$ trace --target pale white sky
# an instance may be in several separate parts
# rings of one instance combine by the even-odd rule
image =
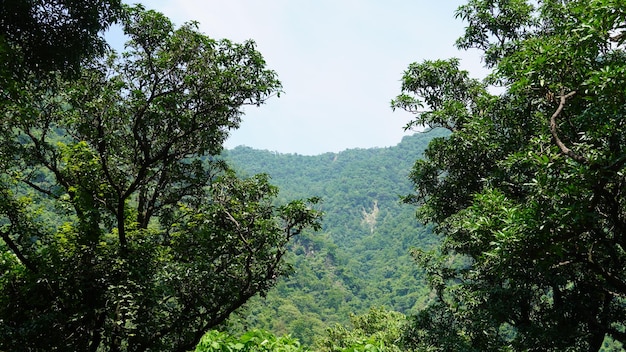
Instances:
[[[459,51],[454,47],[454,41],[462,34],[465,24],[454,16],[454,10],[466,1],[460,0],[234,0],[141,0],[145,7],[162,12],[178,24],[191,20],[199,21],[201,31],[213,38],[227,38],[237,42],[252,39],[257,43],[257,48],[265,57],[268,67],[276,71],[283,84],[285,93],[279,98],[273,98],[260,107],[247,107],[241,128],[233,132],[226,144],[227,149],[242,145],[273,151],[311,155],[357,148],[379,147],[396,145],[405,134],[402,127],[410,120],[410,114],[403,111],[392,112],[389,101],[399,94],[402,74],[411,62],[454,57],[461,58],[462,66],[478,78],[484,75],[478,54]]]

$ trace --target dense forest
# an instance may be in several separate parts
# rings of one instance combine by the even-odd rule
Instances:
[[[313,156],[284,154],[241,147],[226,151],[225,158],[243,174],[269,173],[272,182],[281,190],[278,198],[284,201],[315,195],[322,199],[321,208],[324,212],[322,230],[315,233],[305,233],[294,240],[291,249],[294,274],[278,282],[277,287],[269,292],[266,299],[255,300],[245,312],[248,326],[267,329],[278,334],[291,334],[307,344],[326,333],[325,329],[335,323],[347,324],[350,314],[364,314],[369,308],[379,306],[407,314],[420,308],[428,298],[429,290],[409,253],[411,248],[429,249],[437,242],[436,237],[428,227],[422,227],[415,219],[415,208],[401,203],[401,198],[412,190],[408,176],[415,159],[420,157],[431,139],[447,134],[441,129],[405,137],[397,146],[385,148],[355,149]]]
[[[479,50],[490,74],[484,79],[472,78],[456,58],[409,63],[390,108],[406,110],[414,117],[406,126],[430,131],[405,137],[397,146],[304,156],[241,148],[224,151],[224,141],[242,122],[245,106],[258,106],[282,92],[282,84],[251,40],[240,43],[209,38],[194,21],[178,26],[161,13],[117,0],[0,1],[0,350],[13,351],[437,351],[620,351],[626,340],[626,9],[624,0],[469,0],[454,13],[467,26],[456,47]],[[113,24],[119,24],[128,40],[120,53],[107,46],[102,33]]]

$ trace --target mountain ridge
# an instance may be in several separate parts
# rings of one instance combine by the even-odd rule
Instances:
[[[233,323],[240,328],[263,328],[278,334],[290,333],[307,345],[322,334],[329,325],[348,322],[350,314],[364,314],[370,307],[381,306],[404,313],[413,312],[427,301],[429,293],[409,253],[410,247],[430,248],[437,240],[430,229],[419,224],[415,218],[415,207],[400,203],[400,197],[412,192],[413,188],[408,176],[415,161],[420,158],[431,139],[446,136],[446,131],[433,130],[427,133],[418,133],[404,137],[395,147],[356,148],[334,153],[325,153],[313,156],[274,152],[241,146],[225,151],[224,157],[236,171],[245,176],[266,172],[280,191],[279,198],[281,202],[298,198],[321,197],[321,207],[325,214],[322,230],[317,233],[304,233],[292,244],[289,259],[293,264],[294,272],[290,277],[282,279],[265,299],[254,299]]]

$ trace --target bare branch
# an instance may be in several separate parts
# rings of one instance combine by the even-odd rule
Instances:
[[[557,109],[550,118],[550,130],[555,142],[563,154],[567,155],[574,160],[583,163],[588,163],[587,159],[583,156],[575,153],[562,142],[558,135],[557,131],[557,127],[556,118],[560,115],[563,110],[565,106],[566,100],[576,94],[576,91],[569,92],[568,94],[564,94],[563,89],[560,96],[560,101],[559,105]]]

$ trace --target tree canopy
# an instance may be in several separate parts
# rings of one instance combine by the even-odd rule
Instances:
[[[578,1],[470,0],[455,13],[469,25],[457,44],[462,49],[481,49],[486,66],[493,70],[484,82],[470,78],[455,59],[430,61],[412,64],[403,76],[402,91],[391,106],[415,112],[414,124],[450,129],[451,136],[433,139],[423,159],[416,162],[411,177],[417,190],[405,200],[419,205],[418,216],[422,221],[434,223],[444,242],[437,252],[415,251],[416,258],[426,272],[438,300],[415,316],[406,340],[413,346],[438,350],[507,350],[598,351],[606,336],[624,342],[626,282],[626,208],[624,168],[625,163],[626,61],[625,43],[626,13],[623,1],[607,0]],[[500,95],[492,95],[487,86],[496,84],[504,89]]]
[[[279,82],[251,41],[242,44],[213,40],[198,32],[195,22],[176,28],[164,15],[138,7],[126,8],[121,25],[129,39],[124,53],[109,52],[106,58],[83,62],[79,74],[69,81],[60,70],[20,85],[18,94],[9,99],[0,122],[0,247],[2,252],[0,287],[0,349],[93,350],[191,350],[207,330],[223,322],[232,312],[256,294],[264,294],[290,267],[283,259],[289,240],[307,228],[318,229],[321,213],[312,208],[318,199],[296,200],[284,205],[276,205],[277,190],[263,174],[240,179],[218,156],[229,131],[239,126],[243,105],[258,105],[281,91]]]
[[[45,0],[41,1],[23,0],[21,1],[0,1],[0,53],[3,63],[3,72],[20,75],[34,71],[41,73],[60,70],[64,73],[77,73],[85,59],[105,53],[106,44],[100,34],[121,16],[121,0]]]
[[[256,352],[271,351],[288,352],[303,352],[308,350],[300,346],[299,341],[291,336],[284,336],[278,337],[269,332],[262,330],[255,329],[245,333],[238,337],[222,332],[214,330],[210,331],[202,337],[201,341],[196,347],[195,352],[206,352],[237,351],[246,352],[251,351]]]
[[[364,314],[373,306],[384,306],[388,309],[408,314],[423,306],[430,293],[420,269],[415,266],[409,251],[411,247],[430,248],[438,241],[429,229],[414,221],[414,208],[399,202],[400,196],[411,191],[412,185],[408,177],[416,155],[421,155],[432,137],[447,135],[443,129],[429,133],[405,136],[397,146],[381,148],[355,149],[312,156],[285,154],[239,147],[226,151],[224,156],[231,166],[244,175],[267,171],[275,185],[280,188],[279,200],[318,196],[323,200],[324,219],[321,231],[300,236],[292,242],[289,257],[294,266],[294,273],[277,284],[265,298],[255,298],[234,316],[242,319],[229,319],[229,329],[238,334],[252,327],[266,329],[277,335],[289,334],[314,350],[315,340],[326,335],[326,328],[337,324],[348,327],[350,316]]]
[[[65,77],[75,76],[80,70],[82,64],[92,59],[103,55],[107,47],[102,35],[109,26],[119,20],[123,12],[120,0],[93,1],[57,0],[38,0],[0,1],[0,109],[4,110],[5,106],[18,103],[26,93],[23,87],[35,81],[45,80],[51,74],[59,74]],[[48,87],[53,82],[47,82]]]
[[[401,313],[389,311],[382,307],[372,307],[367,314],[361,315],[351,315],[350,317],[352,328],[350,329],[338,324],[327,329],[328,336],[317,341],[316,347],[318,351],[326,352],[339,351],[353,352],[362,351],[369,351],[373,352],[382,351],[387,351],[391,352],[402,351],[400,344],[402,330],[406,321],[406,317]]]
[[[240,44],[206,37],[193,22],[176,27],[162,14],[139,7],[123,7],[119,1],[0,1],[0,350],[172,351],[276,349],[303,351],[298,341],[255,330],[238,337],[213,330],[253,296],[266,294],[292,267],[284,260],[291,240],[304,231],[321,229],[318,198],[290,201],[282,200],[266,174],[240,177],[219,155],[230,131],[240,126],[244,106],[261,104],[281,91],[281,84],[251,40]],[[479,49],[491,74],[484,80],[472,79],[455,58],[411,64],[404,74],[401,93],[391,105],[416,114],[410,125],[450,131],[436,135],[410,174],[416,191],[403,199],[418,206],[418,219],[432,225],[443,241],[436,250],[413,250],[432,290],[427,306],[407,321],[402,314],[375,309],[365,316],[353,316],[353,330],[336,325],[318,347],[333,350],[509,351],[513,350],[598,351],[607,339],[626,343],[626,187],[626,124],[626,4],[621,0],[470,0],[455,13],[469,25],[457,44],[461,49]],[[333,193],[328,204],[341,204],[341,192],[350,203],[331,218],[338,230],[317,238],[306,236],[292,246],[302,263],[316,252],[323,253],[314,264],[327,271],[303,270],[303,277],[320,279],[314,288],[329,298],[323,314],[336,314],[353,295],[383,299],[400,292],[407,296],[390,303],[404,311],[413,307],[417,291],[405,286],[417,279],[398,262],[416,227],[400,226],[391,217],[393,192],[404,189],[402,184],[370,190],[379,180],[362,177],[390,165],[345,166],[354,153],[321,155],[325,172],[337,174],[340,182],[331,186],[319,175],[308,184]],[[298,306],[314,307],[311,296],[301,296],[265,309],[300,316],[296,332],[321,329],[319,317],[301,312]],[[122,54],[108,49],[101,37],[102,31],[118,20],[129,40]],[[294,279],[280,287],[284,295],[309,288]],[[385,222],[403,232],[391,247]],[[363,275],[386,278],[368,286]],[[345,254],[364,253],[362,263]],[[273,155],[272,163],[295,158]],[[429,227],[418,230],[420,237],[430,233]],[[302,167],[288,175],[293,182]],[[373,269],[375,262],[387,265],[384,269]]]

